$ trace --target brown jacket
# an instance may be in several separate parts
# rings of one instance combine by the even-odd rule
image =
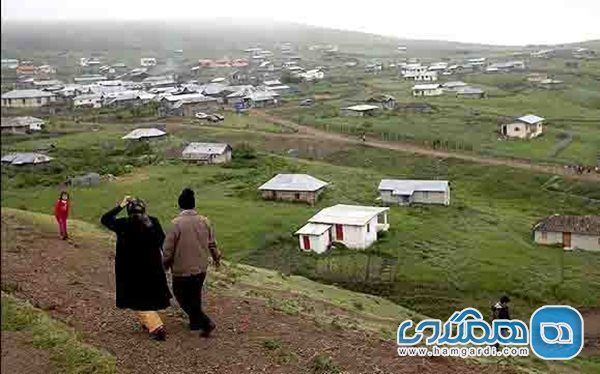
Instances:
[[[216,262],[221,256],[217,248],[213,230],[207,218],[198,214],[195,210],[183,210],[172,222],[172,226],[167,235],[164,244],[163,262],[166,268],[171,268],[173,276],[186,276],[199,274],[207,271],[209,259],[209,254]]]

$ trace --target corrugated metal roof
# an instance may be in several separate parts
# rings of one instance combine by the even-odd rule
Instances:
[[[548,217],[540,221],[534,226],[534,230],[538,230],[552,232],[570,232],[582,234],[600,235],[600,216],[596,215],[579,216],[561,215],[556,214]]]
[[[34,89],[25,89],[23,90],[15,90],[4,93],[1,95],[2,99],[22,99],[42,97],[50,97],[54,95],[50,92]]]
[[[431,90],[440,88],[440,85],[438,84],[417,84],[412,87],[412,90]]]
[[[377,109],[379,109],[379,107],[375,105],[361,104],[357,105],[356,105],[344,108],[346,110],[356,111],[359,112]]]
[[[24,117],[2,118],[1,123],[1,127],[28,127],[34,124],[39,124],[37,123],[44,125],[45,121],[39,118],[28,116],[22,116]]]
[[[160,137],[166,135],[166,132],[163,131],[155,128],[140,128],[132,131],[128,134],[122,137],[122,139],[140,139],[145,138]]]
[[[377,190],[383,191],[391,190],[393,195],[411,195],[416,191],[421,191],[444,192],[448,188],[449,182],[444,180],[411,180],[389,179],[382,179]]]
[[[484,90],[474,87],[467,86],[469,87],[464,87],[460,88],[457,90],[457,94],[481,94],[485,93]]]
[[[259,187],[259,190],[291,191],[316,191],[328,185],[328,183],[306,174],[278,174],[270,180]]]
[[[37,164],[51,162],[52,158],[46,155],[38,153],[11,153],[6,155],[1,158],[1,162],[5,163],[9,163],[13,165]]]
[[[360,206],[339,204],[334,206],[323,209],[307,221],[311,223],[332,224],[341,224],[358,226],[362,226],[376,216],[390,209],[387,207],[380,207]]]
[[[206,143],[194,142],[196,143],[191,143],[183,150],[182,154],[215,154],[219,155],[224,153],[227,149],[231,149],[229,145],[225,143]]]
[[[442,83],[442,87],[447,88],[451,88],[466,87],[467,85],[467,83],[460,81],[450,81],[452,82],[447,82],[443,84]]]
[[[518,118],[517,120],[528,124],[534,124],[540,122],[544,120],[544,118],[531,114],[529,114]]]
[[[329,229],[333,226],[328,224],[312,223],[309,222],[297,231],[296,231],[294,235],[314,235],[319,236],[323,234],[329,230]]]

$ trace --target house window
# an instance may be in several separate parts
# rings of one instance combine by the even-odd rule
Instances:
[[[296,200],[299,200],[300,198],[300,193],[295,193],[294,195]]]
[[[26,103],[26,99],[22,99],[22,104],[25,105]]]
[[[520,130],[520,128],[519,127],[515,127],[514,130],[514,131],[519,132]]]
[[[41,98],[37,98],[37,103],[40,104],[42,103],[42,99]]]
[[[543,231],[542,230],[541,235],[542,240],[547,240],[547,232]]]
[[[371,229],[370,231],[370,226],[371,226],[369,222],[367,225],[367,233],[370,233]]]

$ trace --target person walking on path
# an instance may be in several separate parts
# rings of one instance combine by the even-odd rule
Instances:
[[[59,233],[62,240],[68,240],[67,221],[69,213],[69,195],[66,191],[62,191],[59,197],[54,206],[54,215],[58,224],[59,229]]]
[[[178,202],[181,212],[172,222],[172,226],[167,235],[164,247],[163,262],[166,269],[171,269],[173,291],[176,299],[189,318],[189,328],[193,331],[202,331],[201,336],[206,337],[217,327],[202,310],[202,289],[206,276],[210,256],[218,269],[220,265],[221,254],[217,247],[214,231],[208,219],[195,211],[195,198],[193,190],[185,188],[179,196]]]
[[[166,329],[157,311],[169,307],[171,296],[162,262],[161,249],[164,241],[165,235],[158,219],[147,215],[144,201],[126,196],[120,204],[103,215],[100,222],[110,230],[115,232],[117,237],[115,263],[116,297],[116,307],[122,309],[130,309],[135,311],[141,323],[153,339],[160,340],[166,340]],[[127,212],[127,218],[117,218],[118,214],[125,208]]]

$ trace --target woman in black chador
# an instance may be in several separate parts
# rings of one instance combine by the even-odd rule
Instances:
[[[165,273],[162,263],[162,247],[165,235],[157,218],[147,215],[144,201],[126,196],[120,204],[102,216],[101,223],[117,235],[115,266],[116,288],[116,304],[117,308],[134,310],[145,328],[149,331],[151,337],[157,340],[166,340],[166,331],[162,321],[157,311],[169,307],[171,295],[168,287]],[[116,218],[125,207],[127,212],[127,218]]]

